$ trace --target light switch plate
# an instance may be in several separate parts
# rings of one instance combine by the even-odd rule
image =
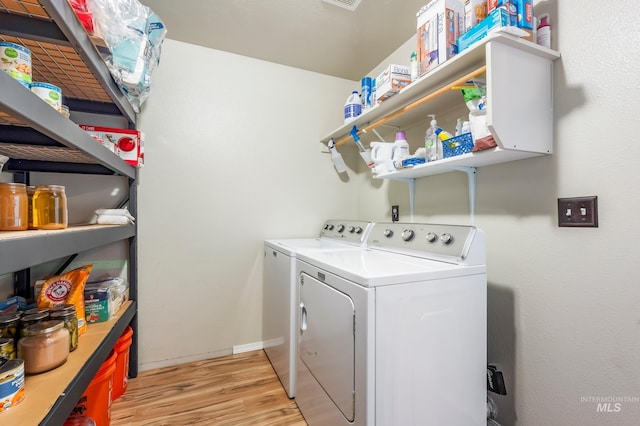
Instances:
[[[598,219],[597,196],[588,196],[586,197],[558,198],[558,227],[598,227]]]

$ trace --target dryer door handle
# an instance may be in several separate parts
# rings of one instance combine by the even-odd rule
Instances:
[[[300,331],[303,332],[307,330],[307,311],[305,305],[304,307],[304,303],[300,303],[301,314]]]

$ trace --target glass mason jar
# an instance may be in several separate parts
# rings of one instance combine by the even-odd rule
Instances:
[[[26,189],[28,200],[28,229],[36,229],[33,224],[33,197],[35,193],[35,186],[27,186]]]
[[[74,351],[78,346],[78,322],[75,307],[73,309],[52,311],[49,317],[53,320],[60,320],[64,322],[64,327],[68,330],[70,337],[70,343],[69,350]]]
[[[36,374],[51,370],[65,363],[69,354],[70,338],[69,333],[65,327],[63,321],[57,320],[47,320],[27,327],[23,330],[24,336],[18,342],[18,358],[25,360],[25,374]]]
[[[68,227],[68,215],[67,200],[64,186],[58,185],[41,185],[36,187],[33,198],[33,227],[37,229],[63,229]]]
[[[0,231],[7,231],[26,230],[28,227],[28,198],[26,190],[26,185],[21,183],[0,183]]]
[[[9,338],[17,340],[18,338],[20,319],[19,315],[11,313],[2,313],[0,316],[0,338]]]
[[[24,336],[24,329],[29,326],[35,324],[39,323],[48,319],[49,319],[49,312],[38,312],[32,314],[23,316],[20,321],[21,322],[18,333],[17,332],[16,340]]]
[[[3,360],[15,359],[15,346],[14,339],[8,338],[0,338],[0,366],[3,362]]]

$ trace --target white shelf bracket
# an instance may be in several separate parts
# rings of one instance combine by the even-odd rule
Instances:
[[[474,225],[475,209],[476,181],[476,177],[477,171],[476,167],[454,166],[450,166],[451,169],[463,172],[467,174],[468,179],[469,195],[470,217],[470,225]]]

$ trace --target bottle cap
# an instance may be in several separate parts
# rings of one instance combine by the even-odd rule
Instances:
[[[401,132],[397,132],[396,135],[395,139],[396,141],[401,140],[405,140],[406,142],[406,136],[405,132],[399,131]]]

